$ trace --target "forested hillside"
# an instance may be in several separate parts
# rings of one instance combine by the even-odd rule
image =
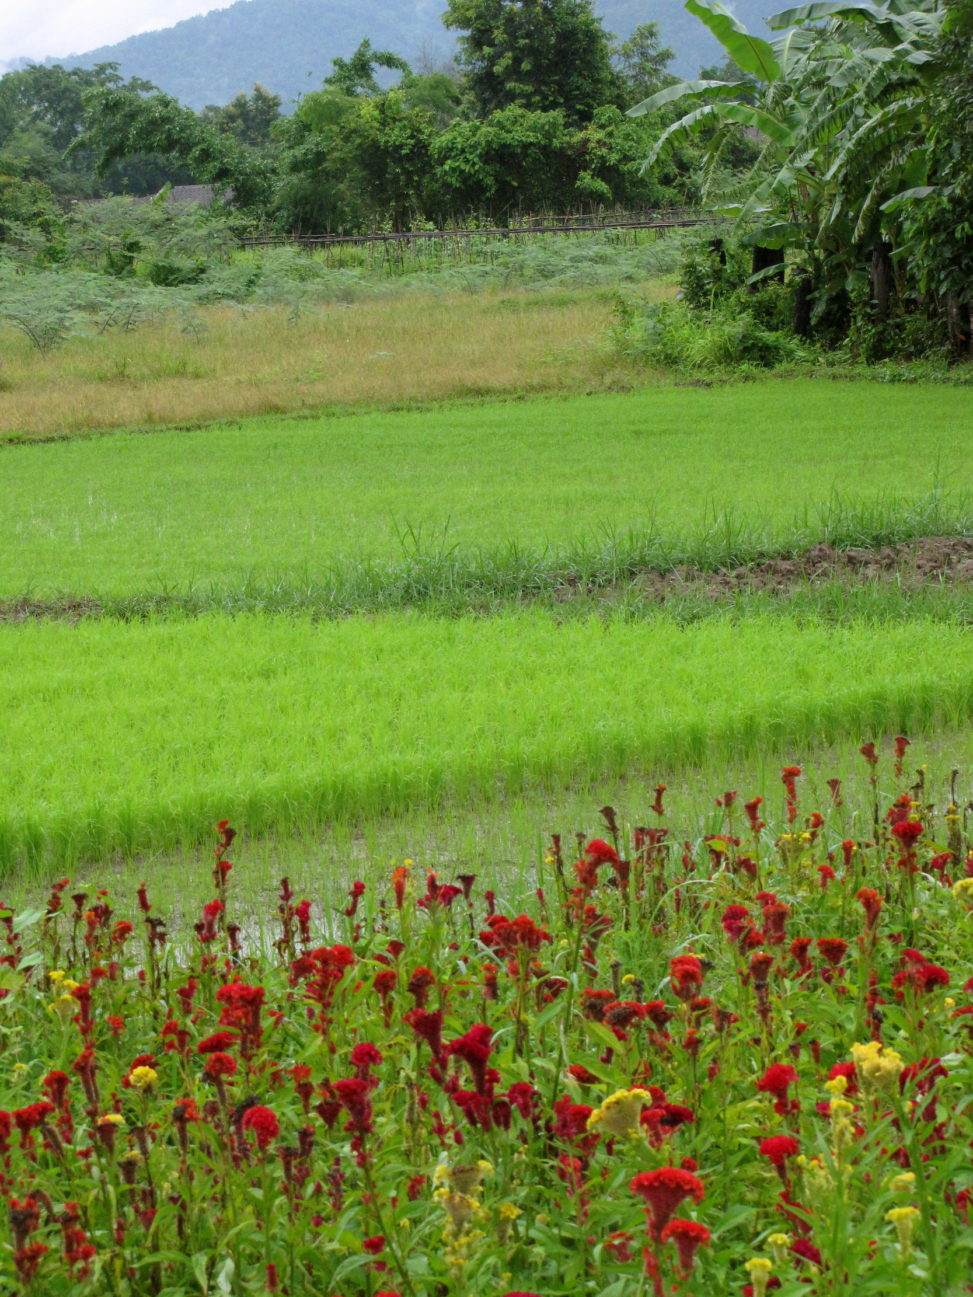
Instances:
[[[65,66],[92,67],[105,62],[118,63],[122,75],[145,78],[189,106],[199,109],[208,104],[223,104],[258,82],[281,96],[285,111],[307,90],[317,88],[335,56],[348,57],[364,37],[397,52],[414,64],[444,62],[456,48],[453,36],[442,24],[443,0],[238,0],[235,4],[154,32],[57,60]],[[722,55],[718,44],[698,21],[686,12],[680,0],[597,0],[594,7],[609,32],[627,38],[639,24],[658,21],[662,42],[676,52],[671,69],[679,75],[694,76],[702,63],[715,63]],[[763,31],[762,18],[775,7],[760,0],[734,0],[733,9],[748,27]]]

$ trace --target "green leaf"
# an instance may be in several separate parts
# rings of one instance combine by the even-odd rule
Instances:
[[[920,186],[914,188],[903,190],[882,204],[880,210],[893,212],[915,201],[925,198],[937,190],[938,186]]]
[[[887,14],[866,0],[848,3],[841,0],[817,0],[818,2],[806,4],[779,12],[766,20],[771,30],[780,30],[805,22],[814,22],[833,17],[845,17],[866,16],[876,18],[887,17]]]
[[[193,1271],[204,1297],[209,1293],[208,1272],[210,1254],[205,1252],[195,1254],[190,1258]]]
[[[620,1042],[610,1029],[599,1022],[591,1020],[585,1020],[584,1026],[588,1034],[597,1042],[613,1050],[617,1050]]]
[[[694,97],[704,93],[715,98],[724,95],[738,97],[743,93],[740,84],[713,80],[696,80],[680,82],[665,88],[626,111],[628,117],[637,117],[647,114],[668,103],[684,98]]]
[[[752,35],[716,0],[685,0],[685,8],[701,20],[718,39],[739,67],[745,72],[765,82],[774,82],[780,78],[781,72],[772,47],[768,42]]]
[[[13,923],[13,930],[18,933],[22,932],[27,928],[35,924],[45,917],[46,913],[46,909],[37,909],[22,911],[16,914]]]

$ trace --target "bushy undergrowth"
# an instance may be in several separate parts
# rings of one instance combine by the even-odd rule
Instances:
[[[237,901],[229,824],[220,823],[212,893],[191,933],[170,930],[148,884],[116,895],[61,879],[37,908],[0,909],[0,1018],[7,1040],[0,1090],[0,1183],[9,1208],[0,1231],[0,1274],[11,1293],[177,1297],[202,1290],[230,1295],[314,1292],[330,1297],[576,1297],[764,1295],[958,1297],[967,1287],[973,1173],[970,1169],[973,857],[955,780],[944,794],[910,775],[906,739],[887,758],[867,743],[860,756],[872,779],[861,804],[850,805],[834,779],[822,804],[807,801],[799,766],[782,769],[780,806],[721,790],[715,832],[671,821],[663,785],[630,823],[610,806],[575,846],[555,836],[530,895],[485,890],[472,872],[423,873],[408,860],[345,896],[298,897],[284,878],[277,901],[258,914]]]
[[[620,299],[611,336],[613,344],[626,358],[643,364],[688,371],[745,373],[813,361],[814,352],[785,330],[768,328],[754,311],[739,303],[708,311],[693,311],[683,302],[637,304]]]
[[[213,215],[188,214],[152,203],[132,207],[111,199],[102,224],[84,209],[75,217],[55,264],[8,245],[0,245],[0,321],[21,330],[40,351],[53,350],[69,337],[135,327],[164,314],[173,315],[189,328],[201,326],[193,313],[200,307],[217,304],[254,308],[286,307],[293,313],[390,294],[480,292],[512,287],[541,289],[607,287],[671,274],[678,267],[683,241],[678,231],[665,238],[633,231],[626,243],[617,235],[544,236],[486,239],[482,244],[456,239],[446,252],[417,246],[386,257],[369,249],[341,250],[340,255],[289,246],[242,250],[232,248],[229,231]]]

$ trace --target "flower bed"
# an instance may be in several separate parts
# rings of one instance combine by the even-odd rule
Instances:
[[[904,773],[905,740],[887,762],[866,743],[871,801],[850,809],[835,782],[827,807],[802,806],[800,768],[784,768],[779,824],[763,804],[726,791],[716,802],[722,828],[693,841],[669,823],[661,786],[641,825],[628,830],[606,806],[599,838],[551,842],[545,882],[530,899],[497,897],[464,872],[447,881],[402,863],[379,889],[357,884],[334,913],[281,885],[273,944],[256,948],[232,894],[231,827],[221,823],[212,899],[189,938],[171,937],[144,883],[122,918],[112,897],[56,882],[44,907],[0,914],[5,946],[0,973],[0,1180],[9,1210],[0,1234],[0,1286],[4,1292],[153,1294],[314,1293],[328,1297],[690,1294],[961,1293],[969,1281],[973,987],[973,859],[956,790],[941,803]]]

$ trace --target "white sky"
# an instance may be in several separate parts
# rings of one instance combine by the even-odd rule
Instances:
[[[168,27],[183,19],[227,6],[233,0],[33,0],[0,0],[0,67],[20,58],[41,60],[49,56],[65,57],[116,42],[134,34]]]

